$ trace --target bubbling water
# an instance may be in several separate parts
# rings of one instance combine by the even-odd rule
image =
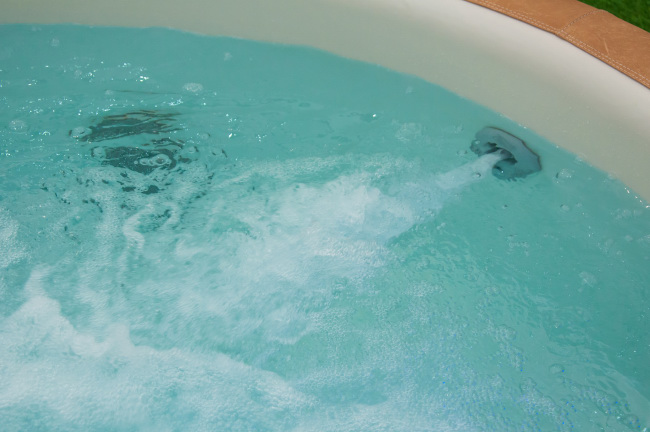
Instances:
[[[387,260],[386,243],[417,224],[432,218],[446,200],[488,172],[499,156],[488,155],[443,175],[431,174],[386,193],[371,184],[372,175],[366,171],[341,176],[318,186],[291,182],[291,168],[263,165],[215,187],[202,199],[202,210],[183,211],[178,204],[180,185],[173,201],[162,194],[146,201],[140,210],[118,223],[116,195],[96,191],[104,211],[88,234],[97,243],[78,258],[76,252],[65,253],[55,266],[35,266],[24,287],[24,302],[0,324],[4,344],[0,362],[6,380],[0,390],[0,404],[9,418],[24,418],[28,406],[37,405],[48,414],[50,425],[77,425],[81,428],[124,427],[164,430],[190,426],[194,429],[266,430],[295,426],[301,430],[323,430],[321,417],[297,419],[302,412],[320,412],[318,399],[274,374],[248,365],[240,356],[268,357],[279,345],[293,345],[325,323],[323,304],[331,300],[331,287],[347,280],[359,285]],[[338,412],[327,430],[352,430],[382,423],[407,406],[383,402],[382,406],[355,413]],[[259,175],[279,174],[287,183],[271,193],[223,195],[225,187]],[[411,418],[403,423],[403,430],[434,430],[422,419]],[[300,162],[302,173],[331,165],[334,161]],[[15,235],[16,221],[3,220],[3,238],[10,241]],[[230,352],[240,343],[251,343],[246,353],[230,356],[210,347]],[[63,310],[72,307],[86,308],[72,323]],[[10,256],[20,256],[23,246],[7,243]],[[436,430],[461,430],[439,421]],[[220,228],[224,219],[229,220],[227,229]]]
[[[0,416],[3,430],[456,431],[503,430],[645,430],[650,410],[647,362],[650,347],[642,323],[648,307],[650,208],[633,199],[623,186],[512,122],[423,81],[309,50],[149,29],[0,26],[0,35],[9,47],[0,70],[0,164]],[[488,125],[516,133],[543,156],[544,170],[515,181],[501,181],[488,174],[502,156],[496,152],[477,159],[467,151],[475,132]]]

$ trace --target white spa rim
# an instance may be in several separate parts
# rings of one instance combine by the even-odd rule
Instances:
[[[373,63],[418,76],[501,113],[621,180],[643,199],[650,202],[650,90],[604,63],[556,36],[488,9],[460,0],[79,0],[5,0],[0,23],[71,23],[144,27],[159,26],[212,35],[221,35],[317,47],[343,56]]]

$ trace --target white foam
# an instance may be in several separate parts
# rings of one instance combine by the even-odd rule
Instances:
[[[326,419],[319,414],[328,406],[302,390],[309,382],[297,384],[258,367],[282,346],[292,345],[325,326],[332,332],[336,325],[324,313],[333,296],[331,287],[345,281],[348,287],[373,275],[390,257],[389,242],[416,224],[424,223],[445,205],[446,200],[474,181],[477,168],[489,169],[483,161],[445,175],[424,175],[415,182],[386,191],[375,184],[378,171],[384,176],[396,167],[374,161],[368,163],[375,168],[340,176],[322,184],[302,184],[294,180],[312,169],[328,170],[338,162],[313,159],[311,164],[265,165],[209,189],[202,200],[192,201],[203,183],[194,181],[205,171],[188,168],[189,184],[181,179],[159,194],[120,196],[101,184],[90,192],[103,209],[96,221],[88,221],[89,245],[83,254],[64,256],[55,266],[34,268],[25,287],[26,303],[0,323],[0,368],[8,379],[0,389],[0,407],[15,410],[36,406],[49,413],[52,426],[75,424],[88,428],[114,428],[218,430],[248,429],[355,430],[391,423],[412,399],[392,392],[390,401],[352,404],[336,411],[336,419]],[[431,415],[415,413],[392,430],[463,430],[461,421],[427,423]],[[120,208],[123,199],[134,199],[140,210],[125,218]],[[246,364],[209,348],[216,346],[236,352]],[[259,192],[250,192],[250,183],[260,177]],[[319,370],[310,372],[311,383],[319,381]],[[362,367],[369,368],[379,360],[372,359]],[[67,316],[64,305],[76,310]],[[100,179],[99,172],[87,173]]]
[[[499,157],[491,155],[442,175],[432,174],[421,177],[418,182],[402,185],[390,195],[372,185],[374,176],[365,172],[343,175],[322,185],[309,185],[290,182],[276,190],[251,193],[243,186],[241,195],[229,195],[228,190],[256,175],[252,172],[229,184],[227,191],[222,184],[205,199],[211,202],[210,217],[191,223],[204,224],[196,234],[188,232],[176,242],[173,253],[178,260],[193,260],[192,286],[212,286],[213,291],[188,290],[180,295],[181,308],[189,315],[200,310],[220,317],[228,328],[242,339],[259,330],[270,340],[292,344],[319,325],[316,317],[290,305],[300,304],[305,299],[313,300],[314,291],[342,278],[350,282],[365,280],[389,258],[387,242],[408,230],[415,224],[424,223],[443,207],[446,200],[479,178],[473,174],[480,171],[482,179]],[[275,165],[267,164],[258,171],[275,178],[288,174]],[[220,233],[218,228],[235,219],[244,228]],[[288,166],[287,171],[299,170],[298,166]]]
[[[61,422],[91,429],[101,427],[116,428],[141,425],[149,428],[207,430],[229,422],[241,417],[249,425],[263,425],[274,420],[275,416],[298,412],[312,405],[313,400],[294,389],[274,374],[255,369],[220,354],[207,355],[174,349],[160,350],[133,344],[127,326],[115,324],[107,328],[102,339],[77,331],[71,323],[62,316],[59,303],[45,296],[34,296],[12,315],[0,323],[0,335],[3,341],[3,349],[0,353],[0,368],[3,372],[3,384],[0,388],[0,409],[11,409],[37,406],[51,411],[49,421],[54,429]],[[172,406],[175,416],[170,417]]]
[[[16,263],[27,256],[26,248],[17,238],[19,227],[18,222],[12,218],[7,210],[1,207],[0,208],[0,270],[8,267],[12,264]]]

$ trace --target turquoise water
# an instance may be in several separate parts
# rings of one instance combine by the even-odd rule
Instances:
[[[388,431],[647,431],[650,426],[650,208],[622,184],[504,117],[415,78],[310,50],[199,36],[158,29],[138,30],[72,27],[1,26],[0,31],[0,311],[0,416],[3,430]],[[519,181],[501,181],[489,174],[493,160],[479,159],[468,149],[475,133],[486,125],[502,128],[524,139],[541,157],[543,170]]]

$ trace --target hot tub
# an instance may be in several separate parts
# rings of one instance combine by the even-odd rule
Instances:
[[[0,229],[0,413],[8,430],[404,430],[647,430],[650,410],[647,322],[650,248],[649,187],[650,89],[552,34],[465,1],[223,1],[11,2],[3,10],[2,22],[33,24],[1,28],[12,46],[0,48],[0,99],[10,107],[1,116]],[[304,45],[400,71],[406,75],[306,48],[254,43],[246,39]],[[493,167],[513,158],[526,165],[511,178]],[[204,37],[157,27],[244,39]],[[99,27],[43,25],[78,22]],[[156,27],[145,31],[120,27]]]

